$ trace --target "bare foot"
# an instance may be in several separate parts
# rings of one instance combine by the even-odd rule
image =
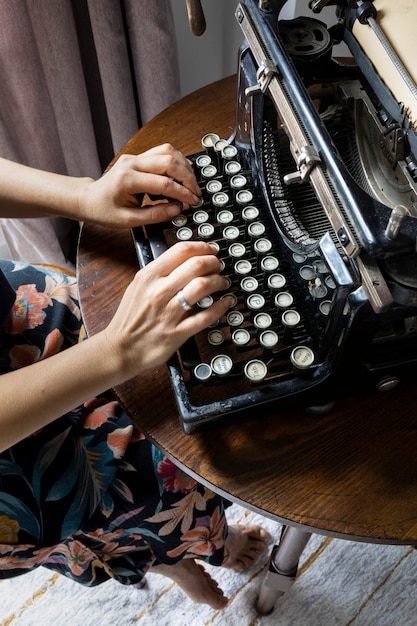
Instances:
[[[150,568],[149,573],[154,572],[168,577],[178,584],[181,588],[194,602],[207,604],[216,610],[223,609],[227,604],[228,600],[220,588],[217,583],[203,567],[193,559],[186,558],[173,565],[159,564]]]
[[[229,525],[229,532],[225,544],[225,557],[222,566],[228,568],[241,572],[253,566],[261,554],[265,552],[267,548],[267,544],[270,538],[269,533],[264,529],[257,525],[242,525]]]

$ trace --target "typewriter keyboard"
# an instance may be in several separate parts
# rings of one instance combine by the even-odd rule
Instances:
[[[234,304],[224,318],[186,343],[170,367],[181,417],[186,424],[185,430],[192,431],[190,424],[217,418],[228,412],[252,406],[254,402],[275,398],[280,392],[277,385],[281,385],[283,394],[290,394],[294,379],[311,376],[319,361],[323,335],[332,309],[336,284],[319,247],[305,254],[286,245],[279,229],[279,225],[258,192],[247,164],[235,146],[211,134],[203,138],[204,152],[190,157],[203,195],[200,204],[185,210],[170,223],[165,223],[156,236],[154,225],[148,231],[149,243],[160,250],[181,240],[204,240],[217,248],[223,274],[229,281],[229,289],[212,297],[232,297]],[[196,307],[209,307],[213,300],[209,297],[197,303]]]

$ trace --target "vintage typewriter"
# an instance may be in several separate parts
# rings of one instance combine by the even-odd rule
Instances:
[[[244,34],[239,59],[236,126],[231,137],[224,138],[208,133],[202,140],[202,152],[190,156],[203,193],[202,205],[188,209],[171,223],[134,232],[141,265],[178,240],[201,238],[216,246],[236,304],[222,320],[188,342],[168,364],[181,423],[188,434],[233,416],[255,418],[291,405],[325,411],[337,397],[367,390],[388,390],[414,377],[417,358],[417,100],[417,89],[410,65],[414,63],[416,48],[413,29],[417,12],[409,2],[382,0],[372,2],[311,0],[306,16],[280,21],[284,0],[244,0],[236,7],[236,18]],[[342,41],[349,49],[352,57],[343,62],[334,55],[334,46]],[[334,23],[329,27],[318,18],[323,8],[334,10]],[[209,298],[197,306],[209,306]]]

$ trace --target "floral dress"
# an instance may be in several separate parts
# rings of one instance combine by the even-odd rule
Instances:
[[[184,473],[159,451],[135,427],[109,392],[87,402],[0,454],[0,578],[16,576],[41,565],[61,573],[83,584],[92,586],[113,578],[124,584],[137,584],[152,564],[163,563],[172,564],[186,556],[202,559],[219,566],[223,559],[224,538],[227,532],[223,500]],[[54,269],[1,260],[0,271],[15,291],[16,299],[0,330],[0,374],[25,366],[49,357],[79,341],[83,332],[75,278]]]

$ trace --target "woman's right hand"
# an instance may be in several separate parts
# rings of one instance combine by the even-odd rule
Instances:
[[[217,299],[211,307],[188,312],[182,307],[177,294],[181,291],[185,300],[191,307],[206,296],[225,289],[227,285],[226,279],[220,275],[220,264],[212,247],[204,242],[183,242],[175,245],[157,259],[138,271],[134,279],[127,289],[114,317],[104,332],[113,348],[121,366],[121,375],[124,380],[166,362],[173,353],[189,338],[214,323],[223,316],[230,305],[230,299]]]

